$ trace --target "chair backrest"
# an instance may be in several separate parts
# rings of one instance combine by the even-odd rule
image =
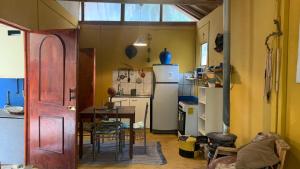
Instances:
[[[147,101],[146,106],[144,117],[144,128],[146,128],[147,118],[148,112],[148,108],[149,106]]]

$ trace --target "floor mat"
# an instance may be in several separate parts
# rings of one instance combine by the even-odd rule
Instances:
[[[123,164],[141,164],[158,165],[162,165],[167,163],[167,162],[162,152],[161,148],[161,144],[158,142],[148,142],[147,145],[147,152],[145,155],[144,151],[144,147],[142,143],[136,143],[134,146],[133,151],[134,151],[132,160],[130,160],[129,155],[129,147],[128,143],[123,149],[123,151],[119,156],[118,160],[116,162],[115,155],[115,143],[107,143],[101,144],[100,152],[99,154],[97,151],[95,160],[93,160],[92,148],[92,144],[84,144],[83,149],[83,156],[81,160],[80,161],[80,165],[86,165],[86,164],[90,165],[105,164],[114,164],[118,163]]]

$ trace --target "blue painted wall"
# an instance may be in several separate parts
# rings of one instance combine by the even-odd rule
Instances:
[[[19,89],[17,87],[17,79],[4,78],[0,78],[0,108],[4,108],[2,107],[6,104],[7,96],[7,91],[10,91],[10,101],[11,105],[16,106],[24,106],[23,88],[24,79],[19,79]],[[17,94],[17,91],[19,90],[19,94]]]

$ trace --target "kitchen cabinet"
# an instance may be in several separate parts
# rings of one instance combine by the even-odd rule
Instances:
[[[119,107],[121,102],[122,106],[135,106],[135,122],[145,121],[144,120],[144,118],[146,105],[148,102],[148,110],[146,126],[148,128],[150,128],[150,96],[148,97],[140,97],[136,96],[138,97],[115,97],[111,100],[114,102],[116,102],[115,105]]]
[[[112,102],[115,102],[115,106],[130,106],[129,102],[129,98],[125,98],[121,97],[120,98],[118,97],[114,97],[112,100]]]
[[[24,139],[24,118],[23,116],[19,116],[11,115],[5,111],[0,109],[0,158],[0,162],[3,164],[23,164],[24,162],[24,144],[25,146]]]
[[[148,103],[149,107],[148,105],[148,110],[146,126],[148,128],[150,128],[150,98],[130,98],[130,106],[135,106],[136,113],[135,117],[135,121],[137,122],[144,121],[144,119],[146,104]]]

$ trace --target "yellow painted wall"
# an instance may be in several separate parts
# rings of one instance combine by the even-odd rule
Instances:
[[[52,0],[0,0],[0,18],[17,24],[33,30],[44,29],[59,29],[76,28],[78,23],[78,19],[74,17],[70,14],[60,5],[56,1]]]
[[[211,65],[219,65],[222,61],[223,63],[223,52],[219,53],[214,50],[215,46],[215,39],[218,33],[223,33],[223,6],[220,6],[203,18],[197,23],[197,41],[196,46],[197,50],[196,57],[196,66],[200,66],[201,56],[201,44],[208,42],[209,46],[208,59],[208,64]],[[207,27],[209,28],[207,30],[206,26]],[[205,31],[203,33],[202,29],[203,30]]]
[[[259,132],[264,131],[270,131],[274,130],[274,121],[276,121],[274,114],[273,107],[275,98],[274,91],[271,103],[267,103],[264,99],[264,74],[266,55],[267,55],[266,48],[264,44],[266,36],[276,30],[272,20],[276,18],[276,0],[232,0],[231,7],[231,62],[233,66],[233,70],[232,77],[233,87],[231,91],[231,131],[238,136],[237,145],[245,144]]]
[[[179,64],[181,73],[193,70],[195,62],[195,41],[196,27],[195,25],[189,26],[150,26],[108,25],[81,25],[80,40],[80,47],[96,48],[97,60],[96,97],[96,103],[97,105],[105,103],[107,100],[107,96],[106,92],[107,88],[112,86],[112,71],[121,67],[125,67],[124,63],[131,65],[135,68],[151,68],[152,64],[159,63],[159,53],[166,47],[173,55],[172,63],[176,63]],[[146,62],[147,53],[145,47],[138,47],[138,55],[134,58],[130,60],[125,55],[125,47],[135,41],[139,35],[147,35],[145,34],[150,33],[152,37],[151,48],[151,63]]]
[[[233,80],[234,84],[231,95],[231,131],[238,135],[238,145],[247,143],[258,131],[275,131],[277,122],[278,126],[277,132],[290,144],[291,149],[288,153],[285,168],[290,169],[297,169],[300,165],[300,134],[299,129],[300,113],[300,84],[296,84],[296,72],[299,40],[300,12],[300,0],[284,0],[280,1],[274,0],[246,0],[242,1],[238,0],[232,0],[231,29],[231,61],[234,67]],[[271,43],[273,47],[278,43],[280,48],[281,63],[280,84],[280,89],[277,103],[274,90],[271,103],[267,104],[263,100],[263,82],[265,58],[266,51],[263,43],[267,34],[275,30],[272,20],[277,16],[276,11],[279,10],[281,22],[281,26],[284,33],[278,42],[274,39]],[[276,108],[278,105],[278,117],[276,117]]]
[[[289,37],[288,41],[287,74],[287,99],[285,129],[285,136],[288,142],[291,146],[291,150],[288,154],[287,169],[295,169],[300,167],[300,124],[299,126],[300,118],[300,84],[296,84],[296,74],[297,62],[299,38],[300,14],[300,0],[290,0],[289,11]]]

